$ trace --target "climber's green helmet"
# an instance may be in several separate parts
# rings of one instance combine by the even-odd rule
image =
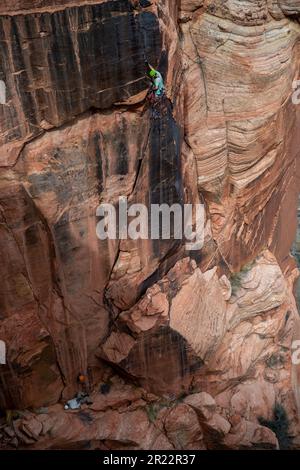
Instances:
[[[152,79],[153,78],[156,76],[156,71],[152,69],[151,70],[149,73],[149,75]]]

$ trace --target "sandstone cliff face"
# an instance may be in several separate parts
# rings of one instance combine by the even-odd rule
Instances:
[[[300,323],[293,291],[298,272],[290,251],[296,233],[296,213],[299,182],[299,141],[300,107],[292,103],[293,82],[299,78],[300,1],[249,1],[153,0],[149,3],[125,0],[95,1],[35,1],[2,1],[0,8],[0,79],[7,84],[7,103],[0,106],[0,217],[1,281],[0,339],[7,343],[8,364],[0,367],[0,409],[23,410],[11,427],[6,426],[1,445],[37,448],[143,448],[147,449],[274,448],[284,445],[260,419],[273,420],[274,410],[284,409],[288,419],[290,446],[299,447],[299,368],[291,363],[292,342],[300,338]],[[96,235],[96,209],[100,202],[117,203],[120,196],[127,196],[130,203],[159,204],[205,203],[205,242],[202,250],[188,253],[178,240],[100,241]],[[144,107],[148,84],[144,77],[144,57],[160,69],[165,77],[168,98],[160,119],[154,120]],[[88,373],[93,403],[76,412],[65,412],[61,403],[78,392],[78,373]],[[109,393],[99,393],[100,383],[106,383]]]

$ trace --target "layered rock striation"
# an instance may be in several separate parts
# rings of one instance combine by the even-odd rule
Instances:
[[[39,449],[54,448],[145,449],[280,448],[299,447],[299,367],[292,359],[294,341],[300,339],[299,317],[293,291],[298,272],[290,250],[296,233],[299,184],[299,140],[300,108],[294,99],[295,81],[299,79],[300,1],[129,1],[3,1],[0,8],[0,78],[7,86],[7,102],[0,106],[0,217],[1,282],[0,339],[7,343],[7,365],[0,365],[0,410],[14,410],[12,422],[5,423],[0,446]],[[130,204],[205,204],[204,247],[190,252],[180,240],[98,240],[96,210],[101,202],[116,204],[125,195]],[[145,57],[164,74],[167,93],[159,119],[154,119],[146,103]],[[77,394],[79,373],[87,374],[92,403],[75,412],[64,411],[62,403]],[[276,420],[279,413],[289,431],[285,439],[270,430],[267,423]]]

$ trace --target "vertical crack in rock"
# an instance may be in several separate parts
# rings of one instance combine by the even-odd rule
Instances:
[[[299,370],[293,346],[300,338],[300,322],[295,297],[295,285],[299,272],[290,251],[294,238],[299,189],[300,107],[294,104],[293,84],[299,77],[300,2],[284,0],[269,1],[137,0],[3,0],[0,7],[0,80],[5,80],[7,100],[0,108],[0,340],[6,341],[8,362],[0,369],[0,411],[22,410],[0,434],[0,448],[58,449],[271,449],[300,447],[299,408]],[[103,201],[116,206],[123,195],[130,204],[144,204],[149,210],[152,204],[205,204],[203,249],[188,253],[182,240],[100,240],[97,236],[97,208]],[[167,96],[161,100],[158,115],[146,106],[145,58],[163,73]],[[86,376],[92,403],[70,413],[62,405],[79,391],[78,374]],[[277,430],[278,416],[283,421],[284,435]]]

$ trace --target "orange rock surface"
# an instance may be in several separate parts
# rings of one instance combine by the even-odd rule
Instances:
[[[0,339],[7,344],[7,365],[0,365],[0,411],[14,410],[12,423],[0,418],[0,448],[65,449],[271,449],[300,447],[300,368],[292,360],[293,342],[300,339],[300,322],[293,290],[299,272],[290,252],[296,234],[300,151],[300,105],[295,104],[295,81],[299,80],[300,1],[152,0],[149,7],[132,0],[3,0],[0,7],[0,79],[6,83],[6,103],[0,105]],[[98,240],[96,210],[101,202],[116,204],[123,195],[133,204],[205,204],[204,247],[190,253],[180,240]],[[145,57],[164,74],[167,96],[161,118],[153,120],[145,102],[148,85],[144,68]],[[86,375],[91,401],[75,411],[65,411],[63,404],[77,394],[79,375]],[[267,426],[278,414],[289,423],[285,442]]]

